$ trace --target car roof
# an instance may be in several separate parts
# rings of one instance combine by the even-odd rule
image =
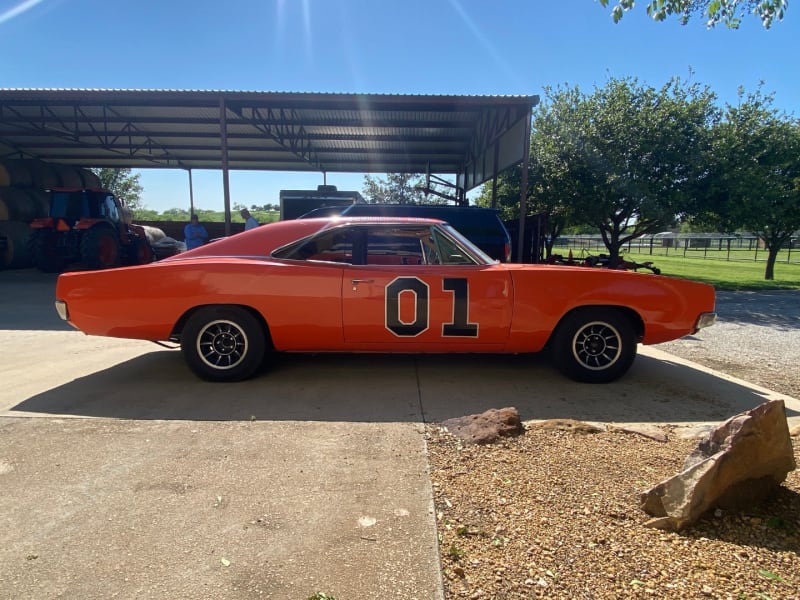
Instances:
[[[268,256],[276,249],[292,242],[330,228],[346,224],[385,224],[389,225],[414,224],[434,225],[444,222],[436,219],[398,217],[357,217],[336,216],[327,218],[296,219],[270,223],[227,237],[215,241],[172,257],[165,258],[160,262],[212,256]]]

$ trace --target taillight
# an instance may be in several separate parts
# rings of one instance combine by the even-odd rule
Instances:
[[[71,229],[69,225],[62,219],[58,219],[57,222],[56,226],[56,230],[62,232],[67,232]]]
[[[511,262],[511,247],[510,243],[506,242],[504,245],[505,262]]]

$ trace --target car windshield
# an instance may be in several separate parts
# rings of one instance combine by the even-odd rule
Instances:
[[[276,258],[295,260],[338,262],[356,265],[462,265],[491,264],[492,260],[449,226],[433,226],[425,224],[360,224],[347,223],[331,228],[277,250],[272,254]]]

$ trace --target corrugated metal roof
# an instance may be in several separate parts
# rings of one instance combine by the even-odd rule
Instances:
[[[226,126],[229,169],[248,170],[352,172],[484,173],[493,146],[523,119],[528,118],[538,96],[463,96],[168,90],[73,89],[0,89],[0,158],[29,158],[88,167],[219,169],[223,167],[223,116]]]

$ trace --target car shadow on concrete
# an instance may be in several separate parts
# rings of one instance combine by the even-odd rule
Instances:
[[[506,406],[516,407],[524,420],[570,418],[590,421],[675,423],[719,421],[759,405],[768,398],[761,392],[684,364],[640,355],[628,375],[613,384],[598,385],[574,383],[561,375],[543,355],[279,355],[257,378],[237,383],[208,383],[193,377],[176,351],[155,351],[55,387],[19,402],[6,415],[31,414],[138,419],[218,421],[247,421],[435,422]],[[787,408],[789,417],[800,414]]]

